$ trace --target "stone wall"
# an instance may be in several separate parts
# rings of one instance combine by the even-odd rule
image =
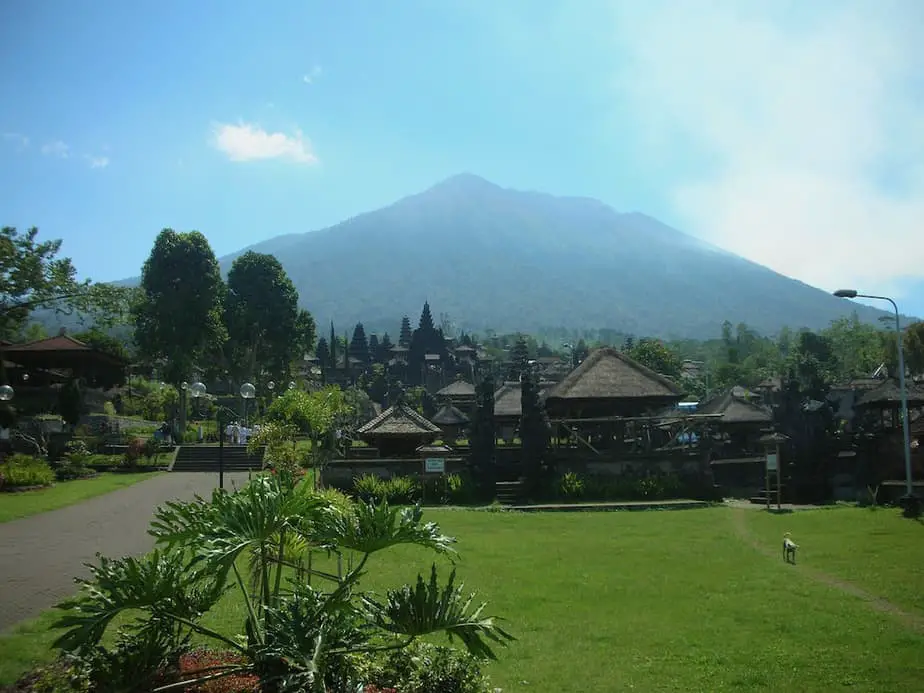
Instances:
[[[326,485],[344,489],[352,488],[354,479],[366,475],[373,475],[385,479],[400,476],[419,476],[423,474],[424,460],[419,458],[388,458],[386,459],[360,459],[338,460],[327,465],[324,469],[322,475],[322,481]],[[446,474],[464,472],[467,468],[467,463],[464,458],[456,457],[446,457],[445,462]]]

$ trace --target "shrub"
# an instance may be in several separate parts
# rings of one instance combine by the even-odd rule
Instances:
[[[389,504],[400,505],[406,505],[415,503],[420,498],[420,488],[418,483],[413,477],[405,476],[397,476],[387,480],[384,484],[384,497]]]
[[[411,646],[359,663],[359,674],[366,685],[366,691],[399,691],[403,693],[489,693],[494,690],[482,672],[478,661],[467,653],[448,647],[416,642]]]
[[[75,461],[66,458],[64,461],[56,465],[54,469],[54,473],[57,480],[62,481],[73,480],[92,476],[95,472],[87,466],[86,462],[81,460]]]
[[[116,416],[117,414],[116,409],[113,402],[107,400],[103,405],[103,413],[109,416]]]
[[[137,467],[143,455],[145,444],[142,439],[137,437],[131,439],[128,443],[120,464],[124,468],[133,468]]]
[[[385,481],[375,475],[369,474],[364,474],[354,480],[354,494],[361,500],[365,502],[374,501],[378,502],[385,497]]]
[[[52,484],[55,479],[55,475],[47,461],[29,455],[21,454],[14,454],[7,458],[5,462],[0,467],[0,471],[4,478],[4,487],[47,486]]]
[[[469,478],[464,478],[458,474],[453,473],[448,475],[446,478],[447,501],[454,504],[461,504],[470,502],[473,496],[473,490]]]
[[[582,498],[585,493],[585,480],[575,473],[569,471],[560,478],[559,483],[559,492],[562,497],[569,499],[575,499]]]

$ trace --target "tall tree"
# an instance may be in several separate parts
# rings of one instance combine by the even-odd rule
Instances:
[[[62,244],[61,240],[37,242],[38,229],[34,227],[22,234],[12,227],[3,227],[0,231],[0,339],[13,341],[26,324],[33,311],[40,309],[50,309],[68,314],[75,312],[88,315],[101,324],[111,324],[126,316],[135,293],[133,289],[105,284],[94,284],[89,280],[77,281],[75,268],[70,258],[58,256]]]
[[[164,361],[164,379],[175,386],[191,377],[196,367],[219,354],[227,335],[222,319],[222,309],[225,290],[217,260],[205,236],[196,231],[182,233],[166,228],[157,237],[150,255],[143,265],[140,292],[132,311],[135,323],[135,342],[142,357],[151,363]]]
[[[360,322],[355,325],[351,340],[349,346],[349,356],[358,360],[364,364],[368,364],[370,360],[370,353],[369,344],[365,332],[363,324]]]
[[[233,373],[238,380],[258,377],[264,369],[276,379],[288,377],[290,365],[300,349],[302,336],[298,329],[308,329],[305,325],[299,325],[298,292],[275,256],[248,251],[234,261],[228,274],[228,293],[225,306],[225,316],[228,333],[228,352]]]
[[[398,345],[405,348],[409,348],[410,346],[413,334],[410,321],[408,316],[404,316],[402,320],[399,336]]]
[[[373,333],[368,337],[368,345],[369,357],[371,362],[379,362],[378,355],[379,357],[379,340],[377,334]]]
[[[329,368],[331,364],[330,355],[330,350],[328,342],[326,338],[323,337],[319,339],[315,348],[315,353],[322,368]]]
[[[300,356],[304,354],[311,354],[315,349],[317,337],[317,333],[316,324],[314,318],[308,310],[304,309],[299,309],[296,322],[297,344]]]
[[[333,322],[331,320],[330,333],[330,337],[328,342],[329,350],[329,367],[332,369],[338,369],[338,364],[337,360],[338,356],[338,343]]]

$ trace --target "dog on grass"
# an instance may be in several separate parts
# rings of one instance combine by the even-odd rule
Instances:
[[[796,558],[796,552],[799,546],[791,540],[791,534],[788,532],[784,534],[783,541],[783,557],[785,562],[791,563],[795,564]]]

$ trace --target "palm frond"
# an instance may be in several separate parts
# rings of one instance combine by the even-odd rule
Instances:
[[[323,518],[318,524],[314,538],[318,544],[329,547],[350,549],[363,554],[369,554],[400,544],[414,544],[432,549],[440,553],[454,553],[453,545],[456,540],[442,533],[438,525],[432,522],[422,523],[423,511],[419,505],[408,508],[400,508],[384,502],[378,503],[358,503],[350,510],[328,508],[323,514]]]
[[[81,586],[80,594],[56,606],[66,612],[52,627],[69,629],[55,641],[54,646],[66,650],[73,650],[98,644],[112,620],[121,613],[130,610],[139,610],[149,618],[167,614],[192,622],[217,602],[226,589],[224,583],[206,570],[193,566],[186,556],[178,552],[157,550],[141,558],[128,557],[114,560],[98,555],[99,565],[87,564],[92,574],[89,580],[76,580]]]
[[[494,618],[482,616],[486,603],[473,608],[474,594],[464,598],[461,585],[455,587],[455,569],[444,588],[439,585],[436,566],[432,565],[429,582],[419,575],[415,587],[406,585],[400,589],[388,591],[385,604],[379,604],[368,596],[363,598],[363,603],[372,621],[385,631],[395,634],[417,637],[437,632],[445,632],[451,637],[458,637],[473,656],[492,659],[497,659],[488,641],[505,646],[515,638],[497,625]]]

